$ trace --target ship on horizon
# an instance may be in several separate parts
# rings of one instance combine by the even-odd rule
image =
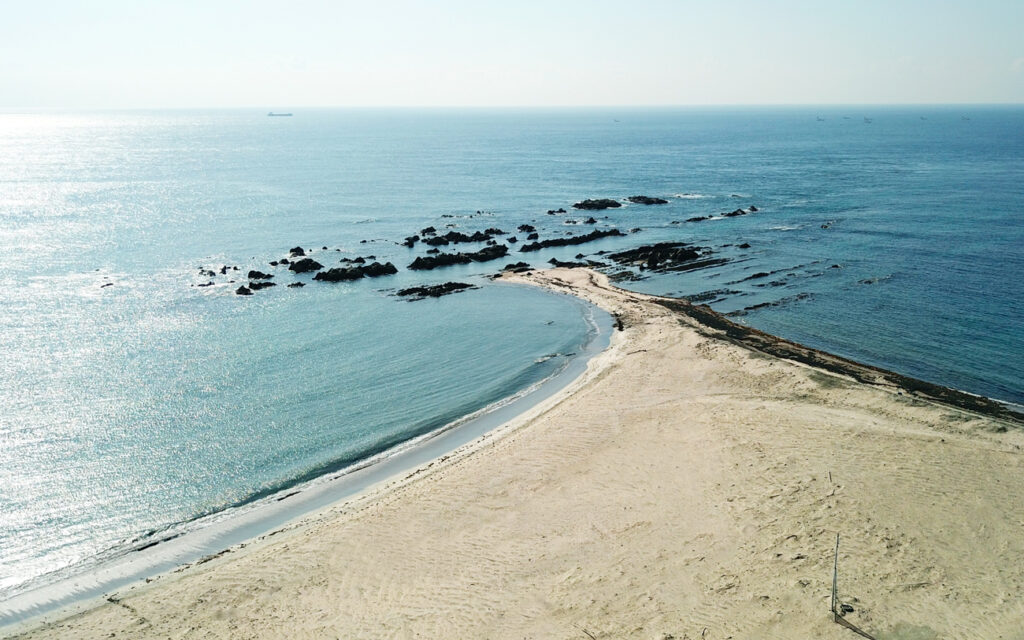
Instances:
[[[285,113],[276,113],[272,111],[268,112],[267,116],[270,117],[289,117],[293,115],[293,114],[289,112]]]

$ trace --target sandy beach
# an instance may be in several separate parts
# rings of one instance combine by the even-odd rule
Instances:
[[[855,632],[834,622],[830,607],[836,534],[840,535],[838,595],[849,623],[878,639],[1024,639],[1024,431],[1013,415],[867,368],[826,368],[821,354],[743,340],[683,305],[622,291],[587,269],[557,270],[505,276],[587,299],[619,317],[623,329],[569,388],[469,446],[279,531],[113,595],[99,607],[24,633],[25,638],[682,638],[710,640],[732,638],[856,638]]]

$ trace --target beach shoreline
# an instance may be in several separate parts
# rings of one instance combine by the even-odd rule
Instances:
[[[881,373],[735,324],[719,324],[688,303],[615,289],[602,275],[586,270],[557,269],[502,277],[578,296],[606,310],[621,322],[610,343],[568,387],[479,439],[388,483],[202,563],[166,574],[149,584],[119,591],[101,606],[29,631],[25,637],[169,636],[316,637],[331,633],[361,637],[842,637],[851,633],[832,623],[827,606],[834,536],[842,532],[840,599],[852,606],[851,623],[889,637],[992,637],[1013,632],[1024,611],[1013,595],[1024,583],[1024,569],[1008,559],[1024,557],[1024,543],[1013,514],[1024,512],[1024,437],[1018,416]]]

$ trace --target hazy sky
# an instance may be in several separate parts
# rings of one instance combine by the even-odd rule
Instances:
[[[929,1],[663,0],[519,0],[499,2],[484,0],[339,0],[167,1],[121,0],[0,0],[0,107],[262,107],[398,105],[622,105],[834,103],[1024,102],[1024,0]]]

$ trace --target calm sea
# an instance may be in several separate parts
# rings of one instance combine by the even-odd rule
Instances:
[[[755,327],[855,359],[1001,400],[1024,404],[1024,109],[1017,107],[858,107],[643,110],[297,110],[293,117],[268,118],[264,111],[0,113],[0,599],[96,558],[137,548],[167,530],[335,471],[539,382],[557,372],[594,334],[584,306],[569,298],[486,280],[506,263],[524,260],[533,264],[660,241],[688,241],[727,261],[712,268],[622,283],[644,292],[694,297]],[[496,226],[519,237],[507,259],[420,272],[405,267],[428,248],[397,243],[427,225],[470,232]],[[396,264],[398,275],[329,285],[268,266],[298,244],[329,267],[363,255]],[[533,224],[543,239],[615,227],[636,234],[523,255],[521,224]],[[624,198],[638,193],[668,199],[669,204],[594,212],[598,224],[589,227],[570,204],[586,197]],[[451,280],[480,286],[445,298],[409,302],[392,295],[401,287]],[[244,298],[233,294],[250,268],[276,273],[277,286]],[[752,205],[759,211],[744,216],[684,222]]]

